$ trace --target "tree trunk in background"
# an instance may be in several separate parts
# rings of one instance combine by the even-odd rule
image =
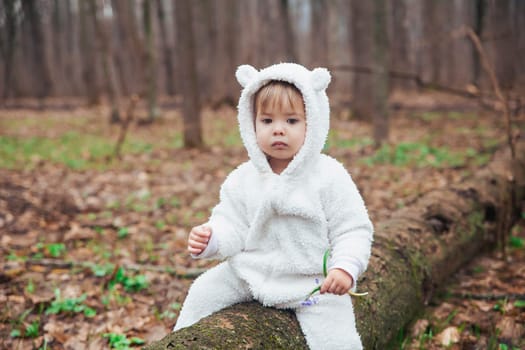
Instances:
[[[0,49],[4,62],[3,68],[4,72],[3,76],[4,80],[3,92],[2,97],[4,101],[10,97],[12,85],[13,73],[13,69],[12,69],[15,50],[15,45],[17,33],[16,13],[15,6],[16,0],[4,0],[3,5],[2,3],[4,14],[4,22],[5,30],[0,35]]]
[[[286,61],[291,62],[297,62],[297,56],[295,46],[295,41],[293,33],[292,24],[289,12],[289,6],[290,8],[289,0],[280,0],[280,9],[279,7],[280,22],[282,23],[284,36],[285,47],[286,57]]]
[[[375,237],[368,269],[359,280],[359,290],[369,292],[369,296],[353,299],[357,325],[365,350],[381,350],[389,348],[389,344],[405,326],[418,316],[430,299],[452,274],[483,250],[495,245],[499,224],[507,219],[514,220],[519,214],[520,199],[525,198],[525,143],[521,142],[517,147],[517,160],[511,161],[509,152],[496,154],[492,162],[473,177],[446,188],[428,193],[412,204],[394,213],[390,219],[375,224]],[[222,310],[203,319],[191,326],[169,334],[161,340],[146,346],[143,350],[192,349],[240,349],[251,348],[274,349],[307,349],[306,344],[295,317],[288,311],[265,308],[257,303],[244,303]],[[508,181],[511,175],[515,182]]]
[[[309,0],[311,3],[311,24],[310,28],[311,34],[311,47],[309,55],[310,63],[313,66],[326,66],[328,61],[328,33],[327,22],[328,12],[327,8],[328,4],[325,0]]]
[[[117,46],[118,50],[113,50],[112,54],[117,62],[116,69],[118,69],[119,82],[125,95],[136,93],[143,96],[147,96],[147,72],[144,68],[147,64],[147,57],[146,49],[139,35],[139,28],[137,16],[135,10],[136,0],[112,0],[111,5],[113,7],[120,40],[116,40],[111,36],[111,32],[108,32],[109,37]]]
[[[235,70],[240,63],[237,58],[237,42],[236,38],[239,31],[239,0],[225,0],[224,6],[218,6],[217,11],[217,24],[218,28],[217,39],[217,44],[218,50],[216,59],[217,65],[217,79],[220,83],[218,87],[221,100],[220,102],[233,106],[237,105],[239,86],[235,78]]]
[[[409,32],[418,30],[415,23],[409,20],[409,5],[407,0],[393,0],[391,4],[387,24],[388,28],[389,54],[389,65],[392,71],[410,73],[413,65],[409,56],[410,50],[410,45]],[[401,79],[390,79],[391,90],[411,88],[414,87],[414,82],[409,80]]]
[[[487,14],[484,18],[485,22],[483,28],[481,39],[489,57],[495,69],[496,76],[502,88],[509,88],[514,85],[516,72],[513,58],[516,51],[516,37],[519,33],[513,33],[512,27],[514,23],[508,18],[512,16],[513,9],[511,5],[513,0],[501,0],[499,1],[490,1],[486,2],[487,10]],[[490,88],[490,80],[485,76],[485,80],[481,84]],[[522,65],[524,60],[521,56]],[[525,35],[522,31],[521,36]]]
[[[365,1],[353,0],[351,4],[352,14],[352,22],[353,42],[354,62],[357,67],[365,67],[370,68],[370,65],[373,60],[374,21],[373,14],[373,1]],[[372,78],[370,74],[356,73],[355,72],[353,82],[352,111],[354,117],[360,120],[372,120],[374,95]]]
[[[172,97],[175,93],[175,86],[174,82],[175,78],[173,63],[174,58],[172,52],[173,52],[172,45],[169,39],[165,13],[164,5],[162,0],[157,0],[157,15],[159,24],[162,53],[163,61],[165,72],[165,83],[166,93]]]
[[[100,103],[100,94],[97,84],[96,61],[96,48],[94,47],[95,37],[91,26],[87,26],[91,17],[91,12],[90,8],[91,4],[86,1],[81,1],[79,4],[79,20],[80,24],[79,37],[80,48],[82,64],[81,66],[82,72],[82,79],[86,92],[88,105],[94,105]]]
[[[65,9],[65,51],[66,49],[65,60],[63,69],[65,78],[67,81],[67,90],[71,96],[77,96],[82,95],[83,91],[80,86],[81,77],[80,76],[80,69],[76,68],[81,66],[82,62],[79,52],[79,47],[75,42],[79,35],[78,15],[79,8],[76,9],[77,12],[73,12],[72,5],[70,1],[63,2]]]
[[[149,122],[153,122],[158,117],[159,113],[157,105],[157,83],[156,79],[157,75],[157,63],[155,53],[155,44],[154,35],[152,27],[152,12],[153,0],[143,0],[143,8],[144,26],[146,45],[146,52],[147,88],[147,92],[148,118]]]
[[[374,0],[374,28],[373,33],[374,37],[373,44],[373,63],[374,73],[372,73],[373,87],[373,113],[374,135],[374,140],[376,147],[380,147],[383,143],[388,142],[389,130],[388,100],[389,94],[389,55],[387,23],[387,0]]]
[[[373,1],[347,0],[202,0],[193,2],[194,22],[193,26],[200,101],[216,106],[224,101],[236,103],[239,91],[233,74],[238,64],[247,63],[259,68],[281,61],[295,61],[311,68],[317,66],[370,68],[372,61]],[[387,20],[391,42],[389,53],[391,69],[396,72],[412,73],[421,77],[423,81],[457,89],[465,89],[466,85],[474,82],[486,91],[490,89],[487,78],[480,66],[478,57],[469,40],[452,33],[464,25],[474,28],[486,48],[502,87],[525,89],[525,66],[522,61],[525,51],[525,2],[521,0],[451,0],[447,1],[425,0],[391,0]],[[88,95],[91,101],[96,101],[94,90],[106,80],[103,71],[102,55],[93,55],[93,48],[101,44],[94,34],[95,28],[90,17],[85,17],[85,6],[92,0],[51,0],[39,1],[2,0],[0,8],[0,25],[2,57],[0,73],[0,94],[16,97],[40,97],[51,93],[57,96],[75,96]],[[145,97],[148,93],[146,39],[143,28],[144,0],[97,0],[100,8],[104,4],[105,15],[99,19],[107,27],[106,40],[111,50],[111,59],[120,92],[125,95],[135,92]],[[160,59],[156,75],[158,94],[174,95],[178,88],[178,67],[174,63],[178,45],[173,13],[174,3],[170,0],[153,0],[157,13],[151,17],[153,30],[159,30],[158,40],[154,41],[154,53]],[[329,94],[335,108],[340,101],[346,104],[353,100],[354,116],[371,120],[372,79],[370,73],[359,73],[350,69],[334,69]],[[413,80],[393,78],[391,88],[413,89],[418,86]],[[16,42],[12,41],[10,33],[16,33]],[[8,45],[15,46],[9,53]]]
[[[48,59],[46,52],[46,38],[45,38],[40,14],[38,13],[37,2],[34,0],[26,0],[22,2],[22,7],[25,19],[27,21],[30,28],[32,44],[32,71],[36,72],[38,88],[37,89],[36,96],[43,104],[43,99],[51,94],[53,89]]]
[[[120,92],[118,82],[114,65],[112,52],[108,36],[107,28],[108,23],[106,23],[105,19],[99,19],[99,9],[97,0],[90,0],[89,4],[92,23],[96,31],[98,40],[100,44],[99,51],[101,55],[108,96],[111,107],[110,117],[109,119],[110,123],[115,123],[120,122],[120,112],[119,108]]]
[[[196,51],[194,39],[192,4],[191,0],[177,0],[175,3],[175,10],[178,41],[180,43],[178,51],[178,60],[180,68],[181,76],[183,103],[184,137],[184,144],[186,148],[203,147],[200,111],[200,105],[198,81],[195,52]]]

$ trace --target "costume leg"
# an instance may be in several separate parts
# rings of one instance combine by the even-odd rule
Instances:
[[[311,350],[320,350],[324,349],[337,350],[362,350],[362,344],[355,325],[355,318],[350,296],[338,296],[331,294],[325,294],[317,297],[318,302],[313,305],[300,307],[295,309],[296,315],[301,327],[302,331]]]
[[[229,263],[224,262],[207,271],[196,279],[191,286],[180,313],[173,331],[192,325],[202,318],[207,316],[217,311],[237,303],[252,300],[247,284],[238,278],[231,269]]]

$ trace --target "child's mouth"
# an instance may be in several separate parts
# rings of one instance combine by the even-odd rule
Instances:
[[[287,147],[287,144],[283,142],[278,141],[273,143],[270,145],[274,148],[279,149],[283,149]]]

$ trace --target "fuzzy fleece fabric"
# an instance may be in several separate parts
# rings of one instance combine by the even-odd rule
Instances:
[[[315,305],[303,306],[305,297],[323,278],[322,260],[325,251],[330,248],[329,269],[340,268],[348,272],[356,281],[368,265],[373,237],[373,228],[361,195],[351,177],[340,162],[321,153],[329,131],[329,102],[325,91],[330,81],[330,74],[324,67],[311,70],[294,63],[280,63],[259,71],[248,65],[239,66],[236,76],[243,88],[238,107],[238,118],[241,136],[250,159],[231,172],[221,187],[219,204],[214,208],[207,224],[212,229],[212,235],[209,245],[197,258],[226,259],[227,268],[219,268],[225,280],[234,279],[242,288],[242,298],[256,299],[266,306],[294,308],[310,348],[359,349],[360,343],[349,296],[319,296]],[[307,125],[305,142],[288,166],[280,175],[273,173],[265,155],[257,145],[254,127],[253,96],[264,85],[273,79],[293,83],[303,95]],[[315,314],[332,304],[331,318],[341,324],[339,307],[346,312],[351,334],[328,347],[325,340],[339,333],[336,329],[327,328],[325,333],[310,331],[309,315],[302,323],[301,314]],[[200,295],[199,289],[206,289],[202,282],[191,288],[180,317],[188,319],[192,306],[187,304],[191,294]],[[209,314],[217,310],[216,300],[203,298],[200,302],[209,310]],[[208,285],[208,293],[214,290],[214,285]],[[345,334],[349,328],[340,327]],[[334,298],[347,301],[333,302]],[[349,341],[359,345],[349,345]]]

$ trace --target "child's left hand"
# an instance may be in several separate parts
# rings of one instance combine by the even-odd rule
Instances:
[[[336,268],[331,270],[330,270],[321,287],[320,292],[322,294],[326,293],[330,293],[338,295],[342,295],[347,293],[353,285],[354,282],[352,276],[343,270]]]

